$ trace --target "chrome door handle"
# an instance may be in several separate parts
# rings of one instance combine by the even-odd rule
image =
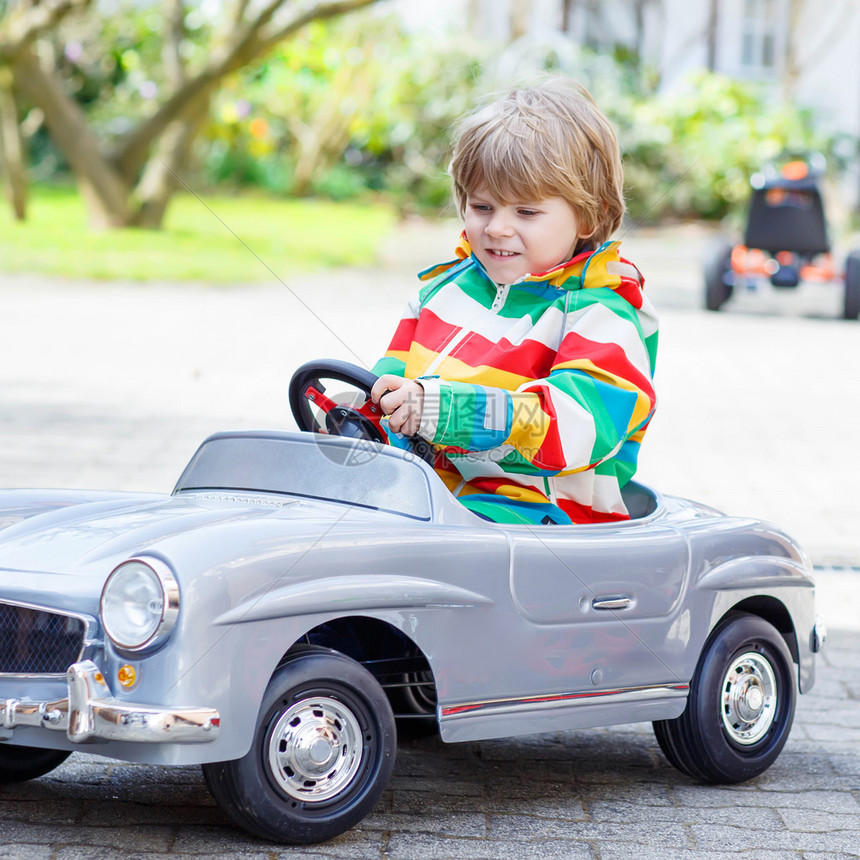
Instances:
[[[626,596],[615,596],[611,597],[599,597],[592,600],[592,608],[596,610],[620,610],[630,607],[633,603],[633,598]]]

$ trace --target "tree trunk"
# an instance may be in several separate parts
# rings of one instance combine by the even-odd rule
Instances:
[[[571,34],[573,9],[574,5],[574,0],[562,0],[560,13],[561,19],[561,32]]]
[[[92,0],[44,0],[43,5],[36,5],[26,28],[16,31],[14,39],[0,39],[0,57],[7,62],[19,92],[44,112],[46,125],[58,149],[65,155],[88,205],[93,225],[102,227],[159,226],[212,97],[228,75],[261,56],[312,20],[325,20],[373,4],[379,0],[322,0],[284,21],[277,15],[290,0],[266,0],[251,12],[248,0],[238,0],[232,28],[218,47],[213,47],[208,64],[192,77],[187,77],[180,52],[184,34],[181,0],[168,0],[167,13],[169,24],[164,46],[164,59],[174,93],[109,152],[101,147],[80,106],[66,93],[51,64],[42,64],[32,44],[42,32],[48,32],[72,7],[87,7]]]
[[[512,0],[510,15],[511,41],[513,41],[527,35],[529,28],[529,21],[530,5],[529,0]]]
[[[300,198],[309,195],[313,189],[313,182],[323,169],[330,167],[344,150],[350,139],[350,127],[355,115],[355,111],[349,112],[344,111],[345,101],[350,95],[359,103],[370,94],[370,80],[358,70],[344,65],[334,76],[327,91],[327,96],[308,124],[288,118],[288,128],[294,137],[298,151],[291,192]]]
[[[29,48],[18,53],[11,62],[16,84],[22,93],[44,112],[46,125],[58,147],[65,155],[77,178],[81,192],[89,205],[93,225],[97,227],[116,227],[127,226],[133,221],[129,205],[129,186],[124,183],[112,164],[103,154],[79,106],[67,96],[55,78],[44,70]]]
[[[172,123],[162,136],[155,155],[149,161],[136,190],[136,196],[141,203],[133,221],[136,226],[154,229],[162,226],[168,203],[179,186],[185,186],[182,176],[194,140],[208,113],[209,102],[207,98],[194,114]]]
[[[719,18],[719,0],[710,0],[708,17],[705,35],[707,52],[706,61],[706,66],[709,72],[715,72],[717,63],[717,49]]]
[[[17,112],[17,104],[11,86],[11,76],[6,68],[0,68],[0,165],[7,184],[7,191],[16,220],[22,221],[26,219],[27,199],[27,186],[25,160],[25,149],[21,135]]]

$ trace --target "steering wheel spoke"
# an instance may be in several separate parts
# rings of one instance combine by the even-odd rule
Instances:
[[[370,392],[378,377],[371,372],[346,362],[335,360],[318,360],[305,363],[295,371],[289,385],[289,397],[292,413],[300,430],[336,435],[385,443],[389,442],[388,432],[382,421],[384,417],[381,408],[370,399]],[[431,465],[433,461],[433,447],[421,437],[407,437],[412,451]],[[352,389],[352,395],[344,398],[330,393],[331,381],[337,381]]]

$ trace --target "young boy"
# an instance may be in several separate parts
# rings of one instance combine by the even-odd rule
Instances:
[[[611,125],[585,90],[563,80],[552,80],[535,87],[516,90],[469,117],[460,125],[450,168],[464,229],[455,260],[422,273],[422,279],[432,278],[408,307],[385,356],[373,369],[381,375],[370,394],[389,417],[392,431],[421,436],[435,445],[437,473],[465,506],[484,518],[503,523],[591,523],[629,518],[620,491],[635,472],[639,446],[656,405],[652,381],[658,328],[637,269],[619,256],[619,243],[607,241],[620,224],[624,210],[619,146]]]

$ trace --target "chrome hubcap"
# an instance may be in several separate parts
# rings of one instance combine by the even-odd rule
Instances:
[[[271,771],[281,789],[293,798],[304,801],[319,802],[331,799],[348,787],[360,768],[363,753],[362,734],[354,713],[342,703],[330,698],[321,696],[298,701],[283,712],[269,733],[268,748],[268,759]]]
[[[753,745],[766,734],[775,719],[777,706],[777,684],[770,662],[759,653],[749,651],[739,656],[731,665],[724,678],[720,693],[720,706],[723,725],[729,736],[735,742],[742,745]]]

